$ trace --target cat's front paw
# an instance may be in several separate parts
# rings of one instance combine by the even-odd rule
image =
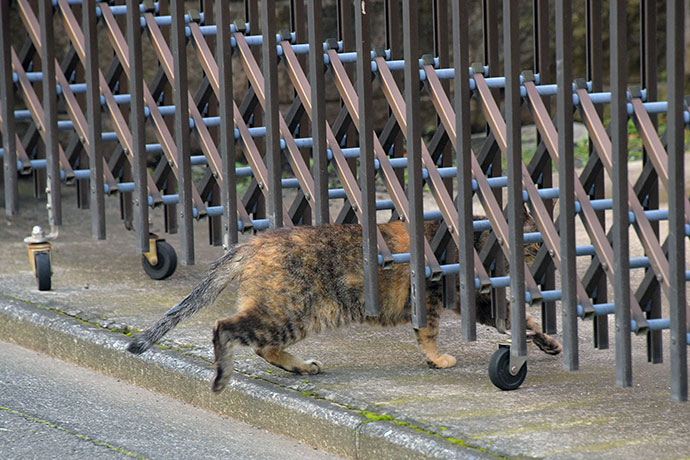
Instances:
[[[450,355],[442,355],[437,358],[432,360],[427,361],[428,365],[432,368],[449,368],[455,366],[457,362],[456,358]]]

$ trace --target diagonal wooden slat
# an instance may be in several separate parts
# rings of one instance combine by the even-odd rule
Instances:
[[[478,185],[479,196],[483,203],[498,239],[499,244],[507,258],[510,253],[508,238],[508,225],[502,211],[475,155],[471,155],[473,177]],[[427,79],[436,111],[449,134],[451,141],[456,149],[457,138],[455,129],[455,113],[446,94],[443,90],[433,67],[426,66],[425,70],[428,74]],[[530,294],[532,304],[540,303],[542,297],[539,288],[526,265],[525,275],[526,287]]]
[[[410,208],[407,197],[377,136],[373,137],[375,158],[379,161],[380,171],[385,181],[392,199],[399,214],[403,217],[403,222],[409,230],[410,222]],[[345,104],[353,120],[355,126],[359,126],[359,102],[357,94],[338,56],[332,49],[328,53],[337,86],[341,95],[345,100]],[[431,279],[438,280],[442,275],[440,266],[428,241],[425,237],[423,243],[426,262],[431,271]]]
[[[132,154],[131,135],[124,118],[115,100],[111,90],[102,72],[99,69],[99,82],[102,93],[106,100],[106,105],[111,115],[118,138],[123,146],[123,150],[127,159],[131,165],[133,161]],[[80,27],[69,6],[65,0],[59,0],[59,10],[62,16],[66,31],[82,65],[86,65],[86,57],[84,45],[84,37]],[[147,183],[149,190],[149,194],[153,199],[154,206],[162,203],[160,193],[153,180],[149,172],[147,175]],[[27,4],[25,8],[19,8],[26,12],[25,24],[29,30],[34,19],[36,19]],[[18,0],[20,4],[26,3],[26,0]]]
[[[17,155],[17,159],[21,164],[21,168],[19,172],[23,175],[30,173],[32,169],[30,161],[22,142],[18,134],[15,134],[15,139]],[[3,120],[2,110],[0,110],[0,127],[2,126]],[[4,101],[0,100],[0,106],[1,108]]]
[[[628,182],[627,187],[629,205],[635,217],[636,229],[650,260],[651,265],[658,277],[664,292],[668,296],[671,288],[669,277],[669,263],[664,254],[641,204],[631,185]],[[612,146],[611,141],[607,134],[603,124],[596,111],[589,95],[585,90],[579,89],[575,91],[580,99],[580,112],[591,135],[596,149],[603,164],[609,175],[613,174],[613,165],[611,156]]]
[[[148,87],[144,84],[143,91],[145,104],[148,109],[155,128],[154,132],[163,149],[163,152],[171,166],[171,169],[176,178],[179,178],[179,168],[177,150],[173,137],[159,110],[155,100]],[[120,63],[125,74],[129,77],[130,73],[129,52],[127,43],[109,7],[101,5],[101,10],[105,21],[109,39],[114,46]],[[197,219],[206,215],[206,207],[195,186],[192,184],[192,200],[197,210]]]
[[[421,142],[422,165],[428,171],[430,189],[440,209],[452,238],[458,247],[460,243],[459,234],[456,228],[460,221],[456,206],[437,169],[434,161],[425,143]],[[401,133],[405,136],[407,124],[405,117],[405,102],[386,61],[381,56],[375,59],[383,90],[393,114],[400,128]],[[480,281],[480,291],[487,292],[490,288],[490,280],[475,248],[474,250],[475,271]]]
[[[579,178],[575,177],[574,186],[576,197],[581,207],[581,218],[589,235],[599,259],[604,263],[603,268],[608,277],[612,280],[614,275],[614,254],[605,232],[590,202],[589,197],[585,191]],[[525,86],[529,102],[534,116],[535,122],[555,166],[557,169],[559,162],[559,157],[557,143],[557,134],[556,129],[551,120],[533,82],[526,82]],[[644,314],[634,295],[631,295],[631,309],[633,317],[638,323],[638,334],[645,332],[648,328]]]
[[[539,196],[538,191],[524,163],[521,164],[522,182],[527,192],[534,211],[537,225],[541,232],[545,243],[549,249],[552,258],[557,266],[561,267],[561,256],[560,237],[543,202]],[[496,137],[500,149],[506,153],[506,123],[500,115],[500,111],[483,76],[476,73],[474,77],[485,113],[490,112],[492,116],[486,116]],[[592,316],[594,312],[591,302],[579,279],[574,280],[577,284],[577,298],[584,311],[586,317]],[[432,68],[428,68],[428,74],[436,74]],[[434,75],[431,79],[438,78]]]
[[[259,150],[250,133],[247,125],[237,104],[233,101],[233,108],[235,127],[238,129],[247,158],[264,197],[268,200],[268,192],[267,188],[268,172]],[[209,79],[210,84],[215,94],[220,97],[220,83],[218,80],[218,66],[203,36],[197,34],[194,41],[197,54],[203,69]],[[289,216],[289,212],[284,207],[283,225],[288,226],[292,226],[292,220]],[[238,196],[238,210],[244,209],[244,205]],[[194,23],[190,27],[195,28]]]
[[[12,49],[12,63],[14,72],[17,73],[19,84],[23,92],[26,104],[32,116],[33,120],[39,129],[40,136],[45,140],[46,133],[45,116],[43,108],[28,78],[14,49]],[[69,184],[73,182],[75,178],[73,170],[65,153],[61,145],[58,144],[59,161],[60,167],[65,175],[65,182]]]
[[[327,142],[332,152],[336,168],[337,173],[356,214],[360,218],[362,206],[361,192],[354,176],[348,165],[346,160],[329,124],[326,122],[326,130]],[[301,67],[289,65],[289,72],[294,85],[305,107],[305,111],[310,118],[312,117],[312,109],[310,97],[306,96],[310,94],[311,88]],[[393,260],[392,256],[380,232],[377,229],[377,242],[379,250],[384,260],[384,268],[391,268]],[[284,46],[285,50],[289,49],[289,45]]]
[[[639,132],[648,155],[664,187],[668,189],[669,184],[668,161],[668,155],[649,115],[642,102],[639,98],[632,98],[633,111],[636,118]],[[690,224],[690,201],[685,195],[684,200],[685,220],[686,224]]]

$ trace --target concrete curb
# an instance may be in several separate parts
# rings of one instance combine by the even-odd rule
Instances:
[[[30,349],[82,366],[214,412],[297,439],[320,449],[351,458],[371,459],[456,458],[476,459],[497,458],[479,450],[456,445],[438,437],[387,421],[372,421],[357,412],[327,401],[306,397],[298,392],[236,373],[225,391],[218,395],[211,394],[209,383],[213,373],[208,363],[200,359],[187,357],[171,350],[153,349],[139,357],[125,352],[129,339],[122,334],[88,324],[40,305],[32,304],[0,295],[0,338]]]

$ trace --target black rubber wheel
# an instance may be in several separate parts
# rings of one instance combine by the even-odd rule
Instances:
[[[177,257],[174,248],[168,243],[164,241],[156,241],[156,247],[158,262],[155,266],[151,265],[146,257],[142,255],[142,266],[147,275],[153,279],[158,280],[162,280],[167,278],[173,274],[177,266]]]
[[[511,375],[510,370],[510,349],[506,347],[500,347],[492,356],[489,365],[489,377],[494,385],[504,391],[509,391],[517,389],[523,382],[527,373],[527,363],[525,362],[522,367],[516,375]]]
[[[39,291],[47,291],[51,289],[51,272],[50,257],[48,253],[37,253],[34,257],[35,269],[36,273],[37,285]]]

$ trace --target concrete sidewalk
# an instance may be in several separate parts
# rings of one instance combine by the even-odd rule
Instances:
[[[90,235],[89,212],[76,209],[74,189],[64,188],[64,222],[59,239],[53,243],[53,291],[38,292],[23,241],[35,224],[46,224],[44,203],[29,198],[29,182],[22,181],[21,216],[11,219],[0,213],[0,338],[109,374],[210,410],[285,434],[337,454],[355,458],[604,458],[690,458],[690,405],[670,401],[668,354],[663,364],[647,364],[645,337],[633,337],[634,387],[615,387],[614,350],[594,350],[590,323],[579,322],[581,371],[564,372],[560,357],[546,356],[530,344],[527,379],[518,391],[502,392],[489,383],[487,365],[502,335],[478,325],[478,342],[468,343],[461,341],[459,317],[449,310],[444,314],[439,340],[442,350],[459,358],[457,367],[445,370],[428,369],[410,327],[387,329],[360,326],[311,337],[290,349],[299,357],[320,359],[326,368],[322,375],[296,376],[268,365],[247,348],[236,347],[234,380],[220,396],[210,394],[212,354],[210,335],[214,320],[228,314],[233,289],[228,289],[213,306],[180,325],[153,350],[137,357],[124,352],[131,331],[144,329],[180,300],[202,278],[209,263],[222,254],[222,249],[209,247],[205,221],[196,225],[197,265],[179,267],[170,280],[154,281],[144,275],[132,232],[126,232],[118,216],[118,199],[108,198],[108,240],[93,241]],[[179,251],[176,234],[167,239]]]

